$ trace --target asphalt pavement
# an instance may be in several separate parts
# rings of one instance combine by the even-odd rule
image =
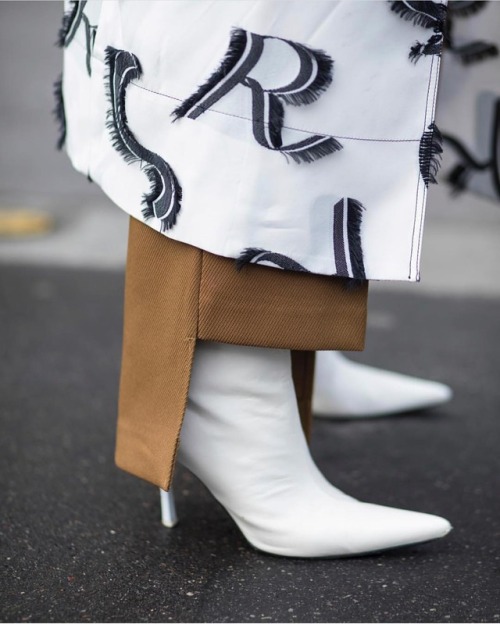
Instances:
[[[438,514],[449,518],[455,528],[449,536],[433,543],[363,558],[314,561],[279,558],[257,552],[246,543],[229,517],[197,480],[178,470],[175,486],[181,523],[171,531],[161,526],[158,489],[115,468],[113,458],[121,334],[123,274],[119,272],[25,267],[11,267],[1,273],[0,339],[3,367],[0,385],[2,428],[0,451],[2,506],[2,620],[18,622],[77,621],[272,622],[491,622],[500,621],[499,473],[500,353],[492,336],[498,331],[499,305],[490,301],[387,294],[373,296],[371,305],[380,326],[371,328],[367,353],[362,356],[370,362],[449,383],[455,390],[455,400],[433,412],[357,422],[316,422],[312,450],[320,468],[339,488],[363,500]]]
[[[62,7],[60,2],[0,2],[0,70],[4,87],[0,93],[0,209],[34,208],[52,216],[56,227],[45,236],[0,240],[0,559],[0,622],[500,622],[500,278],[500,206],[468,194],[452,201],[445,186],[432,189],[423,254],[422,282],[418,285],[375,284],[371,293],[367,350],[353,359],[450,384],[456,393],[452,402],[432,411],[364,421],[316,421],[311,450],[321,470],[338,487],[362,500],[443,515],[453,523],[454,531],[443,540],[373,556],[336,560],[283,559],[257,552],[247,544],[227,514],[192,475],[178,469],[175,482],[180,524],[170,531],[161,526],[158,489],[117,469],[113,462],[120,353],[127,218],[53,150],[55,130],[50,121],[52,81],[60,70],[60,53],[53,45]]]

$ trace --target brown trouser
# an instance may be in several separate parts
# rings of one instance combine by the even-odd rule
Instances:
[[[343,279],[281,270],[267,266],[250,265],[237,272],[234,260],[220,257],[168,238],[131,217],[126,273],[123,348],[115,461],[119,467],[164,489],[170,486],[182,422],[187,400],[190,376],[196,340],[205,340],[242,345],[290,349],[292,353],[292,371],[304,430],[309,433],[315,350],[363,350],[366,320],[367,284],[348,290]]]

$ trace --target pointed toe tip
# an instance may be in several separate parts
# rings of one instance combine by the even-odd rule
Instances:
[[[452,526],[450,522],[444,518],[437,516],[424,514],[427,516],[425,522],[423,522],[421,533],[419,541],[423,542],[441,538],[446,536],[452,529]]]
[[[441,535],[439,536],[443,537],[450,533],[453,529],[453,527],[451,523],[447,520],[443,518],[440,518],[441,522]]]
[[[445,384],[440,383],[436,385],[435,392],[435,396],[438,403],[444,403],[450,401],[453,397],[453,392],[452,388]]]

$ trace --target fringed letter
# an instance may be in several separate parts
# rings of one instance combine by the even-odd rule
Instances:
[[[69,46],[82,22],[84,23],[85,27],[86,59],[86,66],[88,75],[91,76],[91,56],[96,36],[97,26],[91,25],[87,16],[83,11],[88,0],[72,0],[70,4],[71,6],[70,10],[64,14],[62,24],[58,34],[57,46],[65,48]]]
[[[67,47],[73,39],[79,27],[85,13],[83,13],[87,0],[72,0],[70,3],[70,10],[64,13],[61,27],[60,27],[58,35],[57,43],[59,47]]]
[[[426,29],[433,29],[435,34],[425,43],[418,42],[410,48],[409,59],[415,63],[423,56],[432,55],[440,55],[442,48],[444,36],[445,23],[447,12],[447,6],[440,2],[434,2],[431,0],[389,0],[393,12],[406,21],[410,21],[416,26],[422,27]]]
[[[55,104],[53,111],[53,114],[57,123],[59,132],[56,145],[58,150],[62,149],[65,143],[66,137],[66,121],[64,103],[62,84],[62,75],[55,81],[53,89]]]
[[[436,176],[440,166],[443,150],[442,146],[443,138],[435,123],[431,123],[428,127],[428,131],[424,132],[420,141],[419,152],[419,157],[420,171],[426,187],[430,183],[437,184]]]
[[[366,279],[361,239],[361,230],[362,216],[364,208],[360,202],[351,198],[344,197],[334,205],[333,214],[333,244],[335,263],[336,266],[335,275],[362,280]]]
[[[143,196],[143,215],[146,220],[154,216],[161,221],[162,232],[174,226],[181,206],[182,192],[180,185],[172,169],[161,157],[147,149],[138,142],[128,126],[125,104],[125,97],[126,89],[131,80],[140,78],[142,71],[140,64],[136,56],[131,53],[107,46],[105,60],[108,67],[107,88],[110,105],[107,121],[107,126],[110,132],[113,146],[122,156],[126,162],[140,164],[151,183],[151,191]]]
[[[295,106],[307,105],[316,101],[332,82],[333,61],[326,53],[288,40],[281,39],[293,50],[299,61],[299,69],[294,79],[286,85],[274,88],[265,88],[256,80],[248,75],[264,55],[265,41],[274,38],[269,36],[263,36],[240,29],[233,29],[228,50],[219,67],[200,88],[173,111],[174,120],[184,117],[195,119],[209,109],[225,95],[238,85],[242,85],[250,89],[252,96],[252,117],[254,137],[259,144],[268,149],[277,151],[292,159],[297,163],[310,163],[341,149],[342,145],[333,136],[321,135],[309,135],[306,139],[285,145],[283,144],[282,133],[284,118],[284,104]]]
[[[257,248],[246,248],[240,255],[236,261],[236,265],[238,270],[242,269],[246,264],[257,264],[268,263],[285,270],[304,272],[309,272],[305,267],[291,258],[282,254],[269,251]]]

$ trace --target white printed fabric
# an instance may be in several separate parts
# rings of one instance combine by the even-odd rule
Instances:
[[[65,147],[75,167],[96,182],[121,209],[171,238],[235,260],[239,267],[251,261],[279,268],[359,279],[417,280],[428,186],[434,180],[441,151],[440,134],[434,122],[439,71],[446,24],[447,4],[433,1],[341,0],[173,0],[162,2],[140,0],[69,1],[59,38],[64,51],[64,68],[59,112]]]

